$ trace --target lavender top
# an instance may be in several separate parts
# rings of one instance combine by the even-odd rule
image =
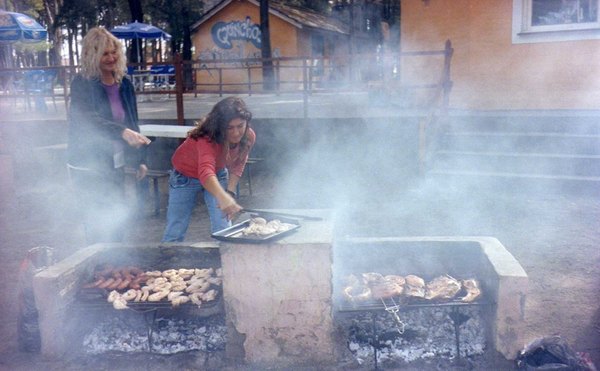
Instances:
[[[115,83],[116,84],[108,85],[102,84],[102,85],[106,92],[109,100],[114,120],[121,123],[125,121],[125,112],[119,93],[119,84]]]

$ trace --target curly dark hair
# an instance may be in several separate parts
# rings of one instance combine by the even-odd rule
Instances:
[[[245,103],[242,99],[235,97],[229,97],[217,102],[208,115],[196,123],[196,127],[188,132],[188,137],[196,140],[201,137],[207,138],[211,141],[220,144],[225,144],[226,136],[229,122],[234,119],[239,118],[243,119],[247,122],[246,129],[247,133],[252,115]],[[240,148],[246,148],[248,139],[246,133],[240,143]]]

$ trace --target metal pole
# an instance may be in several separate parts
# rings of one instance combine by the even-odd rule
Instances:
[[[184,125],[185,121],[184,117],[183,94],[183,62],[180,54],[176,54],[174,60],[175,73],[176,89],[176,97],[177,119],[177,123],[180,125]]]
[[[305,123],[308,117],[308,92],[307,77],[308,79],[307,72],[307,60],[303,58],[302,62],[303,82],[303,117],[305,121]]]

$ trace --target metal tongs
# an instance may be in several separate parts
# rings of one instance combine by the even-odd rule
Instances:
[[[398,314],[398,313],[400,309],[399,303],[398,305],[393,298],[394,297],[390,297],[389,300],[390,300],[392,305],[388,306],[383,298],[381,298],[381,300],[383,304],[386,311],[391,314],[396,322],[396,328],[399,334],[401,335],[404,333],[405,329],[405,324],[400,318]]]
[[[311,216],[295,214],[275,212],[267,211],[256,209],[249,209],[245,208],[241,210],[243,211],[242,212],[252,213],[273,217],[278,217],[276,216],[284,217],[301,219],[315,221],[321,221],[324,219],[321,217]]]

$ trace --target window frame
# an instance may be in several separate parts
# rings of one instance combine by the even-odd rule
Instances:
[[[600,39],[600,6],[596,7],[598,8],[597,22],[575,23],[551,25],[532,26],[532,0],[513,0],[512,40],[514,44],[523,43],[550,42],[559,41],[584,40],[591,39]],[[600,2],[600,0],[594,0]]]

